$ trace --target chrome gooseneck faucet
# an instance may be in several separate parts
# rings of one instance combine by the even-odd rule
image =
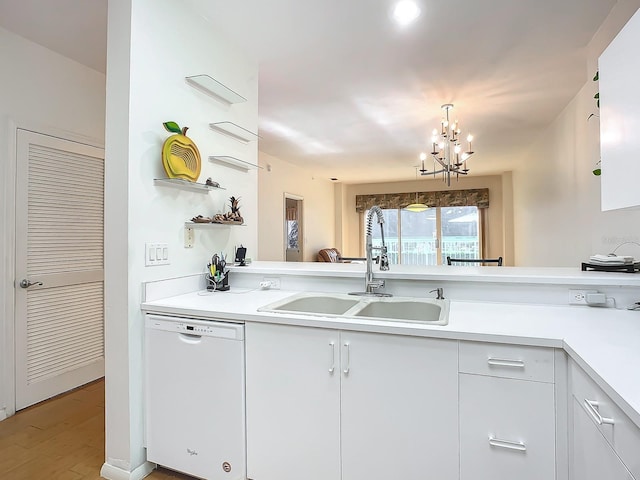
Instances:
[[[384,237],[384,227],[383,229],[384,220],[383,213],[379,206],[373,206],[368,212],[366,224],[366,263],[365,292],[352,292],[353,295],[364,295],[387,296],[391,296],[391,294],[378,292],[376,290],[385,286],[385,281],[381,279],[374,279],[372,264],[374,260],[373,255],[373,250],[380,250],[380,254],[375,257],[375,261],[380,265],[380,270],[385,271],[389,270],[389,262]],[[378,247],[373,247],[372,234],[373,218],[376,214],[378,224],[380,225],[382,242],[382,246]]]

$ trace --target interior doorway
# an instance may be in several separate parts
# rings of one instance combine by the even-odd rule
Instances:
[[[103,261],[104,231],[104,149],[53,136],[17,129],[16,152],[15,307],[14,320],[15,342],[15,406],[18,410],[104,376],[104,284]]]
[[[303,248],[304,242],[303,219],[303,197],[285,192],[284,197],[284,222],[285,256],[285,261],[290,262],[299,262],[303,261]]]

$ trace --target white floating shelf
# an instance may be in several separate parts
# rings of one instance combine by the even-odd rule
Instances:
[[[235,226],[245,226],[245,224],[238,224],[224,223],[226,224],[218,223],[200,223],[188,221],[184,223],[186,228],[223,228]]]
[[[187,180],[175,178],[165,178],[161,179],[154,179],[154,184],[157,186],[163,186],[182,189],[202,193],[207,193],[213,190],[225,190],[225,188],[212,186],[200,183],[192,182]]]
[[[204,93],[223,101],[228,104],[242,103],[248,100],[237,93],[216,80],[208,75],[204,74],[185,77],[186,82],[191,86]]]
[[[252,132],[244,128],[239,126],[232,122],[218,122],[216,123],[212,123],[209,125],[211,129],[246,144],[250,141],[255,140],[259,138],[258,134]]]
[[[260,166],[231,156],[209,156],[209,161],[227,164],[242,170],[247,171],[250,169],[264,168]]]

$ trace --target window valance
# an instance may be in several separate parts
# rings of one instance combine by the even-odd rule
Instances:
[[[424,192],[416,192],[381,194],[356,195],[356,212],[363,212],[376,205],[384,209],[403,208],[412,203],[423,203],[431,207],[472,206],[479,208],[489,208],[489,188],[482,189],[452,190]]]

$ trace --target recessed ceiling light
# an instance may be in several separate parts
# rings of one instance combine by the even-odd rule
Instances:
[[[400,0],[395,6],[393,10],[393,17],[396,22],[402,26],[406,26],[416,19],[420,14],[420,9],[416,3],[412,0]]]

